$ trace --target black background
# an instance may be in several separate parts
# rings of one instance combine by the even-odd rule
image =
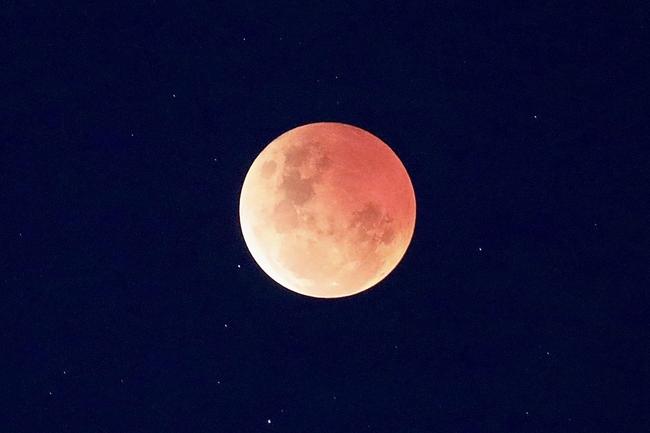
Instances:
[[[643,2],[578,5],[574,2],[380,2],[303,4],[195,2],[169,4],[155,1],[126,6],[108,2],[67,3],[11,2],[3,7],[0,110],[2,203],[1,304],[6,365],[0,374],[0,430],[4,432],[329,432],[644,432],[649,430],[648,277],[648,185],[649,7]],[[419,207],[415,235],[404,260],[387,280],[361,295],[337,300],[308,299],[281,288],[263,274],[248,253],[238,227],[238,195],[248,167],[262,148],[283,131],[317,120],[355,124],[381,137],[396,151],[411,174]]]

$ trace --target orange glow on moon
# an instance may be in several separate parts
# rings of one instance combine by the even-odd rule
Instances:
[[[413,235],[416,212],[415,195],[408,173],[395,153],[380,139],[357,127],[339,123],[314,123],[292,129],[272,141],[256,158],[246,176],[240,196],[240,224],[245,241],[255,261],[275,281],[294,292],[318,298],[337,298],[359,293],[377,284],[395,268],[405,253]]]

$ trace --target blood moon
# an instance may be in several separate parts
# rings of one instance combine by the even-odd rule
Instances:
[[[377,284],[393,270],[404,255],[413,235],[416,215],[415,194],[407,171],[397,156],[382,140],[362,129],[342,123],[311,123],[288,131],[271,142],[254,161],[245,178],[240,197],[240,224],[245,241],[254,259],[271,278],[286,288],[304,295],[321,298],[337,298],[359,293]]]

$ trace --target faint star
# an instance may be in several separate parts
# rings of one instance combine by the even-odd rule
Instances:
[[[224,324],[224,328],[228,328],[228,324],[226,324],[228,323]]]
[[[533,115],[533,118],[536,119],[537,119],[537,115]]]
[[[271,419],[267,419],[267,424],[271,424]]]
[[[239,264],[235,265],[238,267],[236,268],[241,268],[241,265]]]
[[[482,252],[482,247],[479,247],[478,250],[480,252]]]

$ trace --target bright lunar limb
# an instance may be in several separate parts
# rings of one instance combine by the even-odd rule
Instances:
[[[239,207],[241,228],[246,243],[254,259],[271,278],[286,288],[304,295],[321,298],[337,298],[359,293],[377,284],[395,268],[405,253],[414,232],[416,212],[415,195],[408,173],[395,153],[379,138],[357,127],[340,123],[314,123],[292,129],[272,141],[256,158],[247,174],[242,188]]]

